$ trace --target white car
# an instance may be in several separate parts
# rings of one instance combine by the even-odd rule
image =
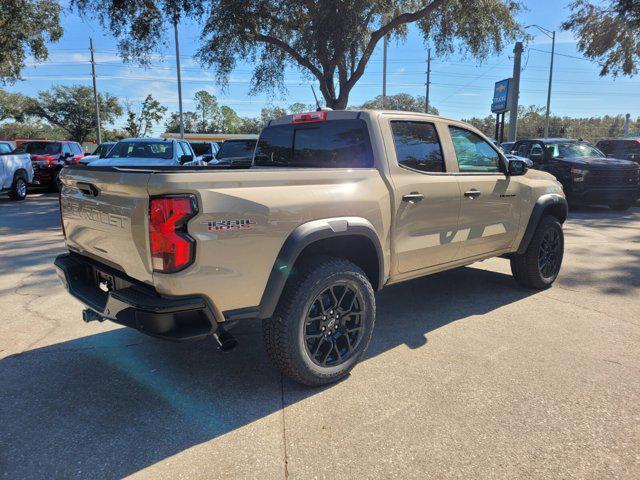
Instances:
[[[24,200],[27,195],[27,185],[33,181],[34,173],[30,155],[28,154],[13,154],[13,145],[9,142],[0,142],[0,194],[8,194],[12,200]]]

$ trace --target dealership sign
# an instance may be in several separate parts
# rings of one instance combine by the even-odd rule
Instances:
[[[502,113],[506,112],[510,110],[510,87],[511,79],[505,79],[495,83],[493,99],[491,107],[491,111],[494,113]]]

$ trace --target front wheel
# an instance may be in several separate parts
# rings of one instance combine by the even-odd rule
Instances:
[[[375,300],[372,287],[367,277],[360,268],[347,260],[330,257],[318,257],[303,265],[287,283],[273,318],[263,321],[263,335],[267,351],[272,361],[285,375],[302,384],[316,386],[334,382],[346,376],[363,356],[371,338],[375,321]]]
[[[557,278],[562,262],[564,250],[564,238],[561,224],[555,217],[547,215],[542,218],[532,239],[526,251],[521,255],[516,254],[511,257],[511,270],[516,281],[524,287],[534,289],[542,289],[550,287]]]
[[[24,200],[27,196],[27,182],[23,175],[17,174],[14,180],[13,184],[9,193],[9,195],[12,200],[19,201]]]

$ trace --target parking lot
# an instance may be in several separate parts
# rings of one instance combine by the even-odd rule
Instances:
[[[640,470],[640,207],[622,213],[603,208],[573,210],[565,226],[566,250],[563,270],[553,289],[537,293],[520,289],[510,277],[508,261],[497,259],[387,288],[378,295],[378,324],[366,358],[342,383],[315,390],[286,381],[269,363],[262,345],[259,322],[248,321],[235,331],[240,346],[230,354],[217,351],[213,341],[182,344],[164,342],[109,323],[82,323],[80,305],[63,291],[52,268],[53,257],[64,250],[55,195],[31,195],[24,203],[0,199],[0,472],[6,478],[120,478],[127,475],[150,478],[639,478]]]

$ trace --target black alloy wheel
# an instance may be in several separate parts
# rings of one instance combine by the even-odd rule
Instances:
[[[363,337],[363,322],[362,299],[356,288],[345,282],[338,282],[321,292],[312,303],[306,317],[303,333],[307,353],[313,362],[322,367],[329,367],[339,365],[347,361],[356,352]]]

